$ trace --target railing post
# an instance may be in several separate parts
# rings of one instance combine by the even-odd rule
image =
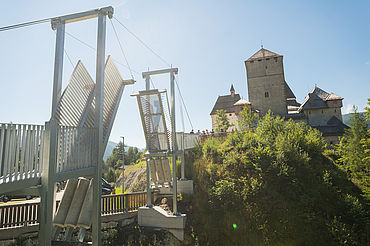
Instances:
[[[125,195],[123,196],[124,200],[124,212],[128,212],[129,203],[128,200],[128,195],[123,194]]]
[[[150,207],[152,206],[151,198],[151,194],[150,179],[149,163],[150,159],[148,157],[146,160],[146,169],[147,185],[147,206]]]
[[[92,237],[93,245],[97,246],[101,245],[101,203],[102,181],[101,182],[102,174],[102,160],[104,152],[103,147],[103,114],[104,92],[104,72],[105,52],[106,30],[106,17],[105,13],[99,12],[98,17],[98,24],[97,47],[96,70],[95,104],[95,127],[98,131],[96,140],[97,144],[97,164],[93,182],[93,203],[92,226]]]
[[[185,148],[184,144],[185,140],[184,137],[185,139],[185,133],[183,132],[179,134],[181,134],[181,180],[186,180],[185,175]]]
[[[42,172],[41,177],[41,190],[40,211],[39,220],[40,226],[39,241],[40,245],[46,246],[51,245],[52,222],[55,210],[55,195],[56,191],[55,178],[55,171],[57,152],[57,125],[55,121],[51,121],[46,124],[44,136],[44,148],[42,152],[43,156]]]

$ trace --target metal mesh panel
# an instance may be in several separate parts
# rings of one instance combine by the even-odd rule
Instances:
[[[166,124],[167,128],[167,138],[170,146],[170,150],[172,150],[172,143],[171,138],[172,134],[171,130],[172,128],[172,124],[170,116],[170,109],[167,94],[167,92],[161,94],[161,98],[163,106],[163,111]]]
[[[178,132],[176,134],[177,145],[179,146],[179,150],[180,149],[184,148],[184,150],[192,149],[193,148],[199,143],[198,135],[194,134]],[[184,137],[184,141],[182,140]],[[181,145],[184,144],[184,146]]]
[[[56,120],[60,125],[67,126],[73,126],[77,127],[80,123],[87,108],[92,99],[94,90],[95,83],[84,66],[80,60],[76,66],[74,70],[67,86],[64,91],[58,104],[56,110],[53,114],[52,119]]]
[[[158,90],[152,90],[150,91],[141,91],[138,96],[139,109],[141,114],[143,124],[144,132],[146,138],[147,144],[147,148],[151,153],[157,152],[161,152],[166,151],[170,149],[169,143],[168,132],[165,119],[164,112],[164,106],[162,101],[161,94]]]

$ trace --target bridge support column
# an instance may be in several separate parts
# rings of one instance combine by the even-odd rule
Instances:
[[[173,212],[176,216],[178,214],[177,207],[177,179],[176,168],[177,148],[176,132],[175,113],[175,87],[174,83],[175,77],[173,70],[170,73],[170,82],[171,102],[170,110],[171,116],[171,128],[172,126],[171,133],[172,149],[172,153],[173,183]]]
[[[50,246],[51,244],[52,236],[53,218],[56,206],[55,201],[56,188],[55,177],[55,171],[57,151],[57,123],[51,121],[46,124],[44,139],[43,162],[43,169],[41,179],[41,190],[40,209],[40,213],[39,220],[40,218],[39,244],[42,246]]]
[[[98,26],[97,45],[96,76],[95,99],[95,127],[97,130],[97,137],[96,139],[98,151],[97,160],[97,169],[94,176],[93,183],[93,210],[92,219],[92,237],[93,245],[97,246],[101,245],[101,206],[102,180],[102,167],[104,150],[103,145],[103,114],[104,92],[104,73],[106,30],[106,15],[100,12],[98,15]]]
[[[56,190],[55,175],[55,171],[57,152],[57,122],[51,121],[46,124],[44,144],[45,148],[43,151],[43,158],[41,180],[40,218],[40,226],[39,241],[40,245],[45,246],[51,245],[52,227],[52,223],[55,210],[55,196]],[[56,109],[61,96],[63,64],[65,33],[65,25],[66,24],[59,20],[54,23],[56,30],[56,39],[55,58],[54,71],[53,86],[52,109],[52,116]]]

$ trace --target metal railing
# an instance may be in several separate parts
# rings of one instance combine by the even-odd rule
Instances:
[[[138,192],[136,193],[130,193],[114,195],[107,195],[102,197],[102,216],[133,211],[137,210],[140,207],[146,205],[146,192]]]
[[[58,137],[57,158],[57,162],[56,171],[58,173],[96,166],[97,145],[95,140],[96,130],[95,128],[69,127],[71,126],[59,126],[57,135]]]
[[[0,184],[5,183],[32,178],[39,177],[42,169],[42,157],[44,126],[40,125],[20,124],[12,124],[0,123]]]
[[[27,203],[11,205],[0,206],[0,230],[6,230],[14,228],[31,226],[38,225],[39,221],[40,202],[35,202],[33,203]],[[101,203],[102,201],[102,208],[101,212],[102,216],[112,215],[125,213],[135,211],[140,207],[146,205],[146,192],[139,192],[135,193],[130,193],[114,195],[110,195],[102,196]],[[60,205],[58,200],[56,208]]]
[[[17,227],[23,227],[38,224],[39,210],[40,203],[31,203],[29,204],[15,205],[1,206],[0,209],[0,230],[3,229],[7,229]]]

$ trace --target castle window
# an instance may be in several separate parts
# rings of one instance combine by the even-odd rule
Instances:
[[[274,61],[277,62],[278,60],[277,56],[276,58],[275,56]]]
[[[271,59],[270,58],[266,58],[267,61]]]
[[[336,112],[336,109],[333,110]]]
[[[250,61],[250,63],[254,63],[254,61]]]
[[[265,92],[265,97],[268,98],[269,96],[269,92]]]
[[[309,111],[309,114],[311,114],[311,111]]]
[[[259,62],[263,60],[261,59],[258,60]]]
[[[229,116],[232,116],[232,114],[229,114]]]
[[[322,113],[323,115],[323,111],[322,109]]]

